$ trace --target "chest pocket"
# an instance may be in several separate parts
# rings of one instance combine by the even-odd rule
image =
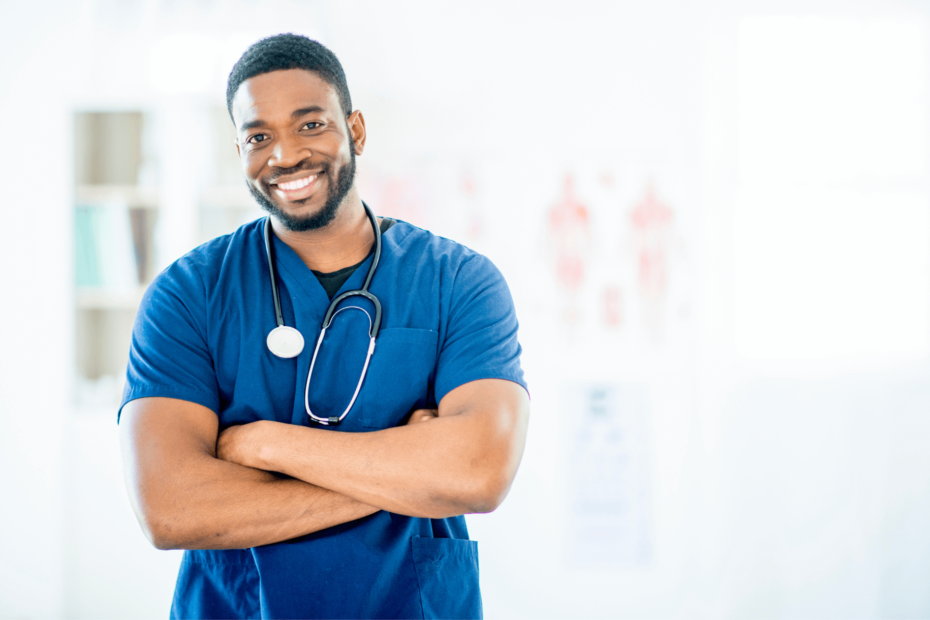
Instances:
[[[431,389],[438,353],[438,333],[430,330],[407,328],[385,328],[379,333],[364,381],[352,408],[339,430],[377,430],[398,426],[411,410],[426,407],[431,401]],[[361,373],[369,343],[368,332],[370,324],[365,313],[350,309],[334,320],[323,344],[314,370],[309,392],[309,400],[313,413],[322,417],[339,416],[351,400]]]
[[[382,429],[398,426],[411,410],[427,407],[432,399],[431,388],[438,355],[438,333],[430,330],[406,328],[391,328],[380,331],[365,381],[360,391],[357,404],[360,424],[371,429]]]

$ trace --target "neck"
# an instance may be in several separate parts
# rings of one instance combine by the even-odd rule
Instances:
[[[357,192],[353,189],[347,196],[333,221],[321,229],[297,232],[286,229],[276,219],[272,218],[272,228],[275,234],[297,254],[310,269],[325,273],[333,272],[359,263],[366,257],[374,241],[374,235],[368,218]]]

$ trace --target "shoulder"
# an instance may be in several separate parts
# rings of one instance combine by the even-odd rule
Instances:
[[[261,236],[263,218],[244,225],[232,233],[218,237],[199,246],[175,261],[159,274],[153,282],[152,287],[160,287],[176,285],[209,287],[220,279],[223,273],[238,263],[253,261],[256,245],[263,254],[264,248]]]
[[[397,260],[398,282],[417,282],[422,295],[435,298],[438,303],[443,320],[458,320],[469,313],[488,316],[512,313],[514,309],[509,287],[503,275],[490,259],[478,252],[460,243],[400,221],[390,229],[383,242],[392,260]]]
[[[445,276],[454,276],[478,272],[493,272],[499,274],[496,268],[488,258],[476,251],[460,243],[415,226],[398,219],[396,224],[386,234],[383,241],[385,247],[390,247],[391,253],[404,262],[410,261],[416,263],[421,269],[428,266],[439,269]]]
[[[254,264],[259,253],[265,253],[261,238],[261,219],[244,225],[231,234],[221,236],[199,246],[173,262],[158,275],[149,287],[143,300],[143,306],[153,302],[163,303],[169,301],[187,306],[205,304],[221,287],[221,283],[229,274],[240,273],[242,264]]]

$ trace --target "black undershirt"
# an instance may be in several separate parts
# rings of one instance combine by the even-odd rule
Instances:
[[[323,273],[313,270],[312,271],[326,292],[331,300],[344,283],[367,258],[371,255],[371,250],[368,255],[363,260],[356,264],[330,273]],[[381,221],[380,228],[382,235],[397,222],[393,219],[384,217]]]

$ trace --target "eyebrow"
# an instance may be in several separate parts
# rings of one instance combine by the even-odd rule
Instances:
[[[261,120],[253,120],[255,121],[250,121],[242,124],[239,129],[240,132],[244,132],[257,127],[262,127],[266,125],[265,121]]]
[[[316,105],[294,110],[291,115],[292,119],[296,119],[302,116],[313,113],[326,112],[323,107]],[[242,132],[258,127],[263,127],[268,124],[264,121],[259,119],[257,120],[251,121],[244,123],[240,126],[239,131]]]
[[[292,112],[292,120],[308,114],[313,113],[323,112],[325,111],[323,107],[314,105],[309,107],[299,109]]]

